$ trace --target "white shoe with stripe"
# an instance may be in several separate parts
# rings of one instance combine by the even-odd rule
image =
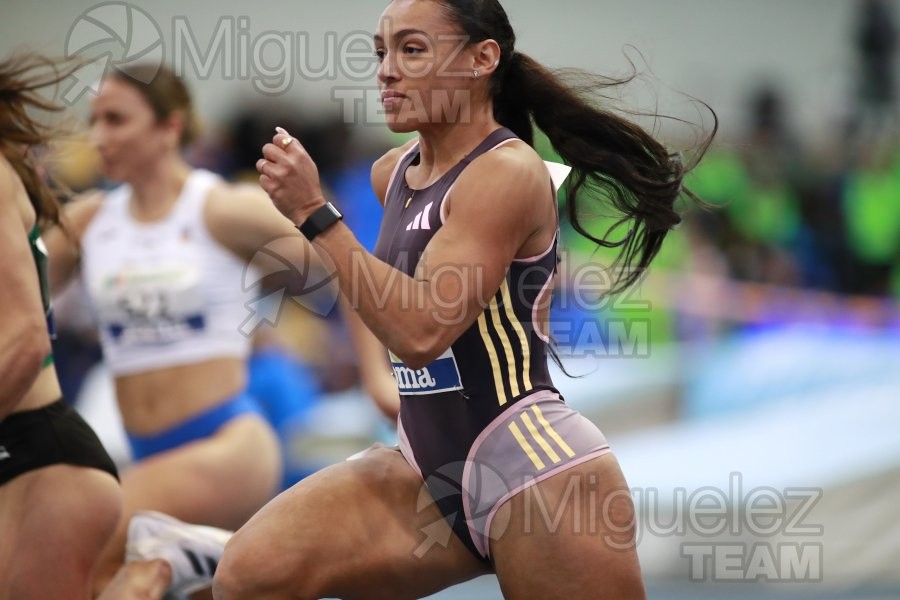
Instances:
[[[210,586],[218,563],[232,532],[213,527],[188,524],[168,515],[153,511],[143,511],[134,515],[129,524],[126,548],[126,562],[164,559],[171,565],[172,579],[169,591],[179,595],[187,595]]]

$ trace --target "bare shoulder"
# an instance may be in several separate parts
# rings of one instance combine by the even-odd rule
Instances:
[[[5,193],[14,186],[14,181],[19,179],[14,169],[5,156],[0,152],[0,187]]]
[[[467,192],[473,191],[488,192],[498,205],[505,206],[511,203],[519,210],[527,209],[534,203],[545,203],[552,185],[549,172],[544,162],[534,149],[523,142],[513,142],[479,156],[461,174],[454,186],[454,192],[463,191],[467,193],[453,193],[455,203],[459,202],[458,198],[479,195]]]
[[[250,212],[263,206],[269,206],[271,202],[263,190],[257,185],[249,183],[233,183],[223,182],[211,189],[208,194],[205,208],[207,215],[236,211],[240,214]]]
[[[521,140],[517,140],[501,147],[483,154],[471,164],[483,164],[492,163],[493,168],[499,166],[513,172],[512,174],[517,176],[527,172],[531,173],[541,179],[549,179],[549,173],[543,160],[533,148]]]
[[[25,195],[25,189],[18,175],[12,165],[4,155],[0,152],[0,194],[4,199],[4,205],[10,205],[8,198],[16,198],[18,204],[21,197]]]
[[[418,142],[418,139],[413,139],[402,146],[391,149],[374,163],[371,170],[371,179],[373,190],[380,203],[383,205],[385,200],[386,195],[391,176],[400,159]]]
[[[296,234],[293,224],[277,210],[265,192],[258,185],[241,183],[235,184],[223,183],[211,189],[205,202],[203,216],[207,229],[214,240],[240,257],[248,260],[263,245],[276,238]]]
[[[249,226],[258,221],[261,217],[270,216],[277,211],[264,191],[257,185],[249,183],[233,183],[223,182],[211,189],[208,193],[204,207],[204,219],[208,228],[215,238],[221,242],[231,236],[236,235],[243,226]]]
[[[36,218],[29,205],[23,184],[12,166],[4,156],[0,153],[0,205],[4,220],[18,217],[26,228],[30,228]]]
[[[514,142],[480,156],[465,169],[456,181],[442,210],[447,217],[447,225],[453,224],[470,234],[490,236],[509,244],[514,256],[533,256],[546,248],[557,227],[557,208],[552,193],[552,183],[548,169],[538,154],[524,142]]]
[[[105,194],[101,191],[93,190],[78,194],[63,206],[61,212],[61,217],[70,233],[76,234],[80,237],[101,206]],[[15,199],[15,203],[22,216],[33,223],[35,217],[24,185],[13,167],[6,158],[0,155],[0,197],[10,197]]]

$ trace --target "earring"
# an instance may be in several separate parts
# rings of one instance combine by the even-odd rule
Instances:
[[[479,71],[477,70],[473,70],[473,75],[476,80],[479,76]]]

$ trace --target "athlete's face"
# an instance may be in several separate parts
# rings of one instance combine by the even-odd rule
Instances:
[[[430,0],[394,0],[382,14],[374,40],[375,51],[381,64],[378,73],[378,82],[384,114],[389,128],[396,132],[408,132],[418,130],[425,125],[464,121],[471,110],[477,87],[473,74],[475,61],[472,47],[457,26],[446,16],[437,3]]]
[[[168,153],[178,151],[178,128],[169,121],[160,122],[147,101],[136,88],[115,78],[107,78],[103,83],[98,95],[92,99],[90,118],[92,142],[100,154],[104,175],[113,180],[129,182]]]

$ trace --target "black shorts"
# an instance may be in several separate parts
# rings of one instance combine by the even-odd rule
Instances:
[[[63,399],[35,410],[13,413],[0,422],[0,486],[20,475],[45,467],[58,464],[65,464],[93,468],[109,473],[118,479],[116,466],[92,429]]]

